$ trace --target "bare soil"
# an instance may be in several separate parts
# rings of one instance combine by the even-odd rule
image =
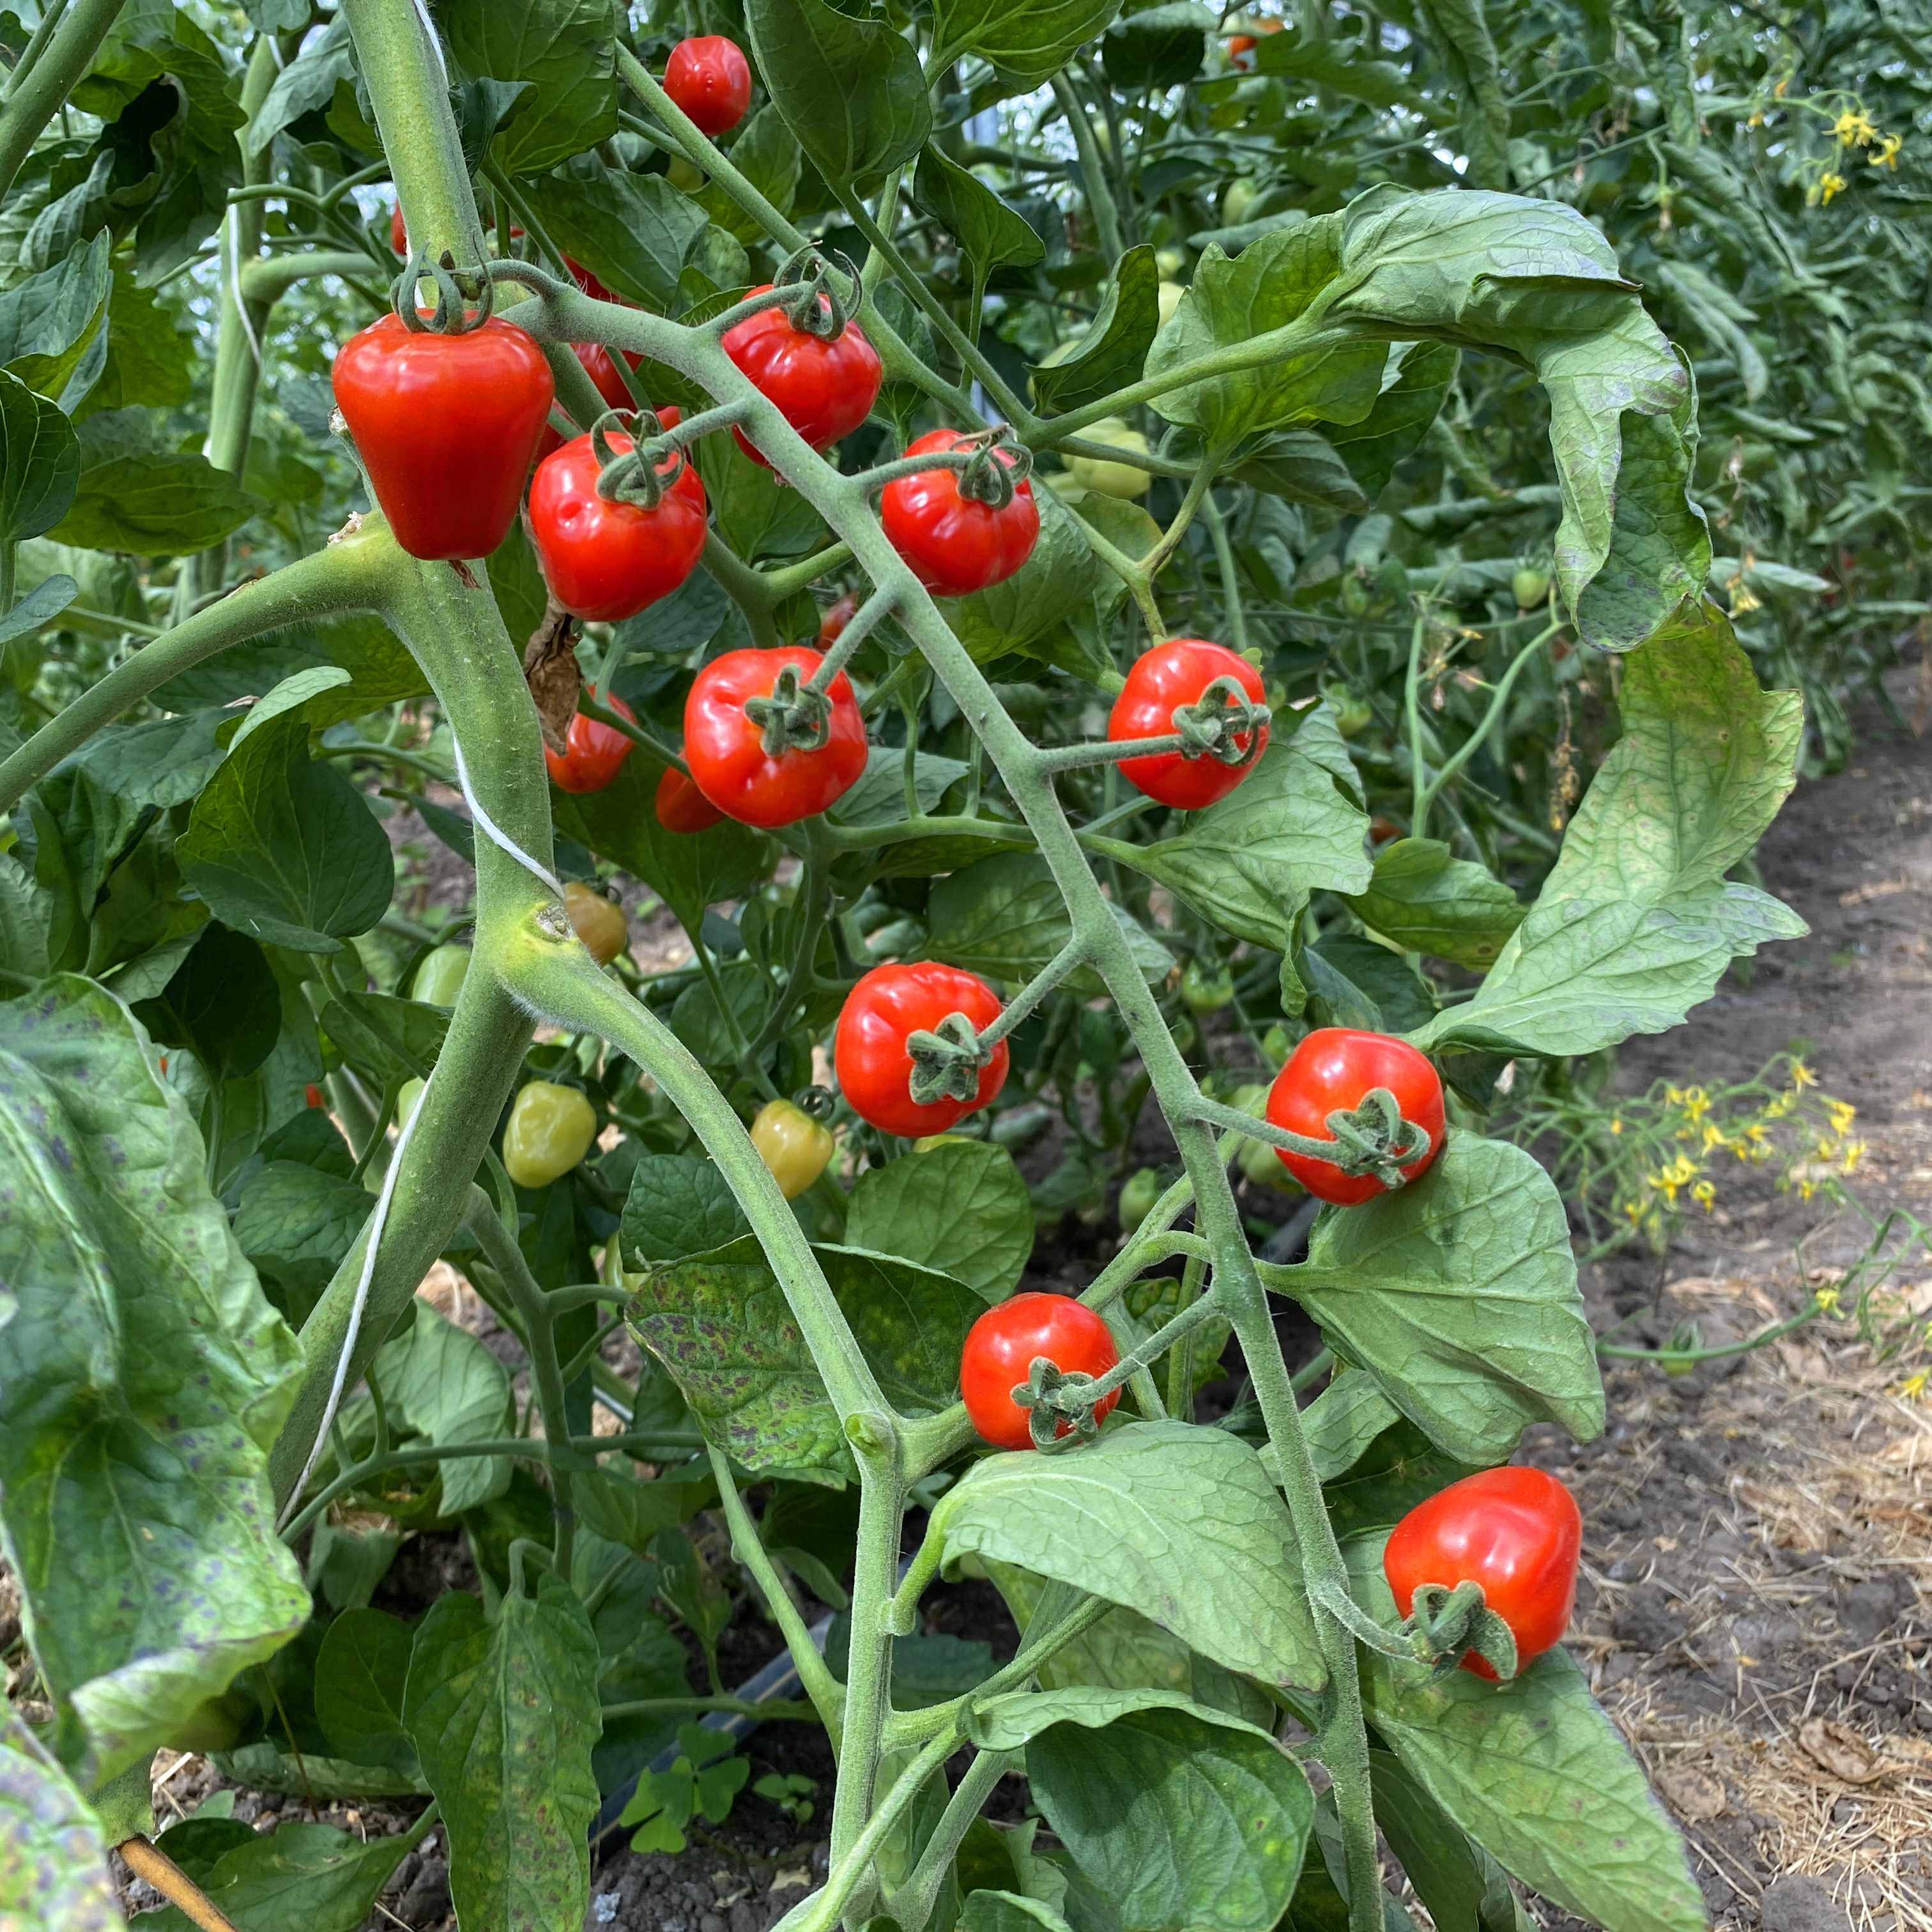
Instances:
[[[1900,1396],[1906,1376],[1930,1358],[1918,1336],[1932,1316],[1932,1249],[1920,1246],[1859,1320],[1852,1304],[1766,1348],[1712,1362],[1674,1380],[1646,1363],[1615,1366],[1607,1376],[1610,1427],[1587,1447],[1538,1431],[1524,1452],[1576,1489],[1587,1523],[1585,1574],[1570,1646],[1688,1837],[1697,1876],[1721,1932],[1932,1932],[1932,1406]],[[1585,1293],[1601,1327],[1629,1317],[1622,1340],[1654,1346],[1694,1319],[1707,1346],[1747,1338],[1810,1304],[1820,1286],[1867,1283],[1873,1231],[1897,1210],[1932,1224],[1932,758],[1872,714],[1856,764],[1801,788],[1759,852],[1762,880],[1810,921],[1809,938],[1768,950],[1671,1035],[1626,1048],[1619,1084],[1742,1079],[1784,1048],[1804,1050],[1826,1090],[1855,1103],[1869,1151],[1854,1182],[1856,1204],[1834,1211],[1764,1185],[1728,1187],[1720,1210],[1688,1226],[1666,1257],[1622,1256],[1586,1270]],[[801,1823],[747,1790],[722,1827],[695,1823],[679,1857],[614,1852],[594,1870],[589,1924],[633,1932],[764,1932],[824,1874],[832,1763],[816,1727],[786,1724],[758,1731],[746,1745],[754,1768],[814,1780],[815,1815]],[[405,1861],[368,1928],[439,1932],[452,1925],[440,1834]],[[986,1590],[937,1598],[934,1628],[1010,1645],[998,1600]],[[191,1810],[214,1783],[204,1760],[157,1761],[162,1818]],[[779,1648],[776,1633],[748,1607],[732,1636],[748,1670]],[[374,1832],[397,1828],[400,1814],[338,1806],[308,1814]],[[296,1814],[289,1802],[239,1793],[236,1815]],[[1060,1272],[1072,1258],[1042,1244],[1044,1272]],[[1886,1237],[1896,1251],[1912,1232],[1895,1222]],[[1538,1907],[1555,1932],[1575,1922]]]

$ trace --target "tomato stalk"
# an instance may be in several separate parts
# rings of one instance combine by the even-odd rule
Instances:
[[[1386,1088],[1371,1089],[1354,1109],[1336,1109],[1325,1118],[1330,1138],[1325,1138],[1298,1133],[1204,1097],[1193,1108],[1196,1117],[1208,1124],[1240,1132],[1286,1151],[1324,1162],[1349,1176],[1372,1175],[1390,1191],[1416,1178],[1406,1170],[1430,1146],[1432,1137],[1427,1128],[1402,1116],[1395,1096]]]
[[[835,677],[844,669],[863,642],[893,609],[892,599],[888,593],[874,592],[858,608],[806,682],[805,688],[818,694],[825,694]]]

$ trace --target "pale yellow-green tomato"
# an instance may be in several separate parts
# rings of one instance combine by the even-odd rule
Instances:
[[[1250,178],[1240,177],[1231,182],[1224,194],[1221,211],[1222,225],[1228,227],[1239,225],[1249,219],[1249,212],[1258,194],[1258,184]]]
[[[586,884],[573,880],[565,884],[562,903],[572,927],[599,965],[608,964],[624,950],[628,939],[628,922],[622,908]]]
[[[542,1081],[528,1082],[518,1091],[503,1134],[502,1154],[506,1169],[517,1186],[533,1188],[542,1186],[571,1172],[583,1160],[596,1137],[596,1113],[587,1096],[576,1088]]]
[[[833,1152],[834,1137],[830,1128],[812,1118],[789,1100],[777,1099],[767,1102],[755,1118],[748,1132],[752,1143],[788,1200],[794,1199],[811,1187],[824,1171]]]
[[[1158,273],[1165,279],[1176,279],[1187,263],[1186,251],[1178,248],[1168,247],[1156,250],[1156,260]]]
[[[1082,338],[1075,335],[1056,344],[1040,361],[1036,366],[1042,369],[1057,367],[1067,359],[1073,352]],[[1028,383],[1029,399],[1037,401],[1037,394],[1034,376],[1029,374]]]
[[[436,946],[422,958],[412,982],[411,996],[418,1002],[442,1006],[453,1006],[465,978],[470,958],[469,948],[449,943]]]
[[[943,1146],[952,1144],[977,1144],[974,1136],[952,1132],[943,1132],[917,1138],[913,1143],[912,1151],[916,1154],[926,1154]]]
[[[1120,500],[1135,500],[1146,495],[1151,487],[1152,478],[1149,472],[1130,464],[1069,453],[1066,458],[1069,471],[1077,484],[1085,489]],[[1094,423],[1081,432],[1082,440],[1146,455],[1150,451],[1147,438],[1119,418],[1108,417]]]
[[[400,1128],[406,1125],[416,1111],[427,1083],[422,1078],[411,1078],[399,1090],[395,1117],[397,1126]]]
[[[1172,320],[1188,290],[1184,284],[1172,280],[1162,280],[1159,285],[1157,292],[1160,322],[1163,328]]]
[[[694,193],[704,184],[706,177],[702,170],[682,154],[673,156],[668,165],[665,176],[671,184],[687,194]]]

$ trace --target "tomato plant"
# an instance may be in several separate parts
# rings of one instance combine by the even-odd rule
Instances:
[[[748,1595],[836,1743],[822,1875],[782,1924],[1376,1930],[1416,1903],[1440,1926],[1522,1913],[1514,1886],[1616,1932],[1693,1932],[1703,1911],[1681,1843],[1562,1646],[1580,1529],[1513,1456],[1532,1424],[1597,1435],[1604,1400],[1558,1189],[1493,1116],[1684,1015],[1798,918],[1739,872],[1798,771],[1846,756],[1848,709],[1927,620],[1922,34],[1834,3],[1826,39],[1748,10],[1327,6],[1225,21],[1186,8],[878,10],[789,0],[646,18],[563,0],[372,0],[214,8],[28,1],[0,16],[0,1133],[23,1180],[0,1222],[0,1514],[22,1616],[5,1759],[32,1849],[0,1862],[0,1917],[99,1932],[112,1846],[194,1921],[351,1932],[433,1828],[466,1929],[578,1932],[590,1906],[592,1822],[607,1802],[658,1848],[747,1781],[742,1758],[661,1760],[720,1698],[719,1642]],[[205,1751],[227,1784],[409,1819],[387,1835],[200,1816],[153,1838],[151,1770],[163,1749]],[[926,1634],[927,1601],[969,1563],[1012,1615],[1010,1658]],[[997,1783],[1023,1772],[1036,1826],[975,1828]],[[440,1261],[470,1282],[453,1321],[418,1288]],[[844,1613],[836,1670],[800,1604]],[[452,1559],[478,1586],[406,1598]]]

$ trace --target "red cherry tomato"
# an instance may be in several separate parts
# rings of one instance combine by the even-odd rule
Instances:
[[[677,474],[655,506],[605,499],[596,489],[602,463],[590,436],[585,434],[566,444],[540,463],[531,486],[528,517],[532,539],[550,590],[562,608],[586,621],[621,622],[676,590],[691,575],[706,542],[708,507],[695,466],[673,455],[658,467],[660,477]],[[631,437],[613,433],[607,438],[611,452],[620,455],[634,447]]]
[[[706,798],[726,814],[742,823],[771,829],[823,812],[855,783],[865,769],[868,753],[866,729],[850,680],[842,671],[832,680],[828,692],[832,710],[829,742],[816,750],[788,749],[775,758],[765,752],[760,729],[743,710],[746,699],[770,696],[783,668],[796,666],[802,682],[817,670],[822,656],[808,647],[795,646],[771,650],[742,649],[727,652],[700,670],[688,696],[685,714],[685,755],[692,778]]]
[[[308,1083],[305,1086],[305,1104],[309,1109],[320,1109],[326,1105],[321,1088],[316,1083]]]
[[[994,989],[972,973],[939,962],[923,962],[875,967],[860,978],[845,1000],[836,1030],[834,1052],[836,1074],[844,1097],[860,1117],[885,1132],[908,1138],[945,1132],[967,1115],[987,1106],[1001,1090],[1010,1067],[1008,1043],[1000,1041],[980,1072],[975,1097],[967,1102],[946,1097],[923,1103],[914,1101],[909,1086],[914,1066],[905,1041],[914,1031],[935,1030],[946,1017],[958,1012],[982,1030],[999,1016],[1003,1006]]]
[[[668,768],[660,778],[655,796],[655,811],[660,824],[666,830],[677,835],[694,834],[723,821],[726,815],[710,803],[690,778],[674,768]]]
[[[461,335],[412,332],[392,313],[356,334],[338,351],[332,388],[380,504],[400,547],[421,560],[466,560],[486,557],[502,542],[517,514],[519,499],[554,395],[550,370],[537,342],[524,330],[496,316]]]
[[[561,757],[545,746],[545,760],[550,777],[560,790],[574,794],[592,793],[608,788],[634,748],[634,741],[616,728],[579,712],[573,717],[566,735],[567,752]],[[634,722],[634,713],[624,700],[611,693],[604,700],[609,710]]]
[[[1256,44],[1255,37],[1238,34],[1230,38],[1228,44],[1228,52],[1231,64],[1245,70],[1252,66],[1252,61],[1247,57],[1251,56]]]
[[[968,1415],[979,1435],[990,1444],[1010,1450],[1032,1448],[1028,1412],[1012,1400],[1012,1390],[1028,1382],[1033,1360],[1044,1356],[1064,1372],[1098,1376],[1113,1368],[1120,1358],[1104,1319],[1095,1311],[1066,1295],[1029,1291],[1014,1296],[976,1318],[962,1348],[961,1388]],[[1094,1405],[1096,1419],[1103,1419],[1119,1402],[1118,1389]],[[1057,1433],[1064,1436],[1074,1425],[1064,1420]]]
[[[1196,704],[1210,684],[1222,677],[1232,677],[1253,703],[1265,702],[1265,688],[1255,666],[1222,646],[1199,639],[1177,638],[1151,647],[1133,665],[1110,713],[1108,736],[1114,743],[1173,734],[1174,711]],[[1232,791],[1253,767],[1253,763],[1230,766],[1208,755],[1189,760],[1176,751],[1123,760],[1120,773],[1142,794],[1178,809],[1198,810]],[[1259,728],[1256,760],[1269,740],[1266,724]],[[1245,750],[1250,734],[1239,734],[1236,742]]]
[[[673,49],[667,62],[664,86],[671,100],[705,134],[712,136],[728,131],[742,120],[749,105],[752,82],[751,68],[742,50],[728,37],[712,35],[686,39]]]
[[[391,242],[393,252],[399,257],[406,257],[409,251],[406,227],[403,212],[398,202],[392,210],[391,227]]]
[[[1384,1087],[1396,1097],[1403,1118],[1427,1131],[1428,1148],[1402,1166],[1412,1181],[1426,1169],[1442,1148],[1446,1130],[1441,1079],[1425,1054],[1404,1041],[1374,1032],[1327,1028],[1311,1033],[1299,1043],[1273,1082],[1265,1104],[1265,1118],[1280,1128],[1316,1139],[1333,1140],[1326,1122],[1330,1112],[1354,1110],[1371,1089]],[[1373,1174],[1348,1175],[1329,1162],[1276,1148],[1277,1156],[1311,1194],[1335,1205],[1358,1205],[1386,1191]]]
[[[816,641],[821,651],[828,650],[835,644],[857,611],[859,601],[855,593],[848,592],[841,596],[824,613]]]
[[[1582,1531],[1579,1508],[1565,1486],[1540,1468],[1510,1466],[1485,1471],[1455,1483],[1410,1510],[1391,1533],[1384,1551],[1384,1570],[1400,1615],[1408,1616],[1415,1591],[1427,1583],[1450,1588],[1468,1580],[1481,1584],[1487,1606],[1508,1624],[1516,1643],[1520,1668],[1558,1644],[1568,1625],[1574,1606]],[[1496,1672],[1472,1652],[1462,1660],[1464,1668],[1493,1681]]]
[[[605,403],[612,408],[629,410],[636,404],[609,351],[602,344],[573,344],[573,352]],[[537,460],[540,464],[563,446],[566,439],[547,422],[538,447]],[[642,360],[641,356],[626,352],[627,362],[634,369]]]
[[[822,449],[854,430],[866,421],[881,386],[884,364],[858,325],[848,322],[838,337],[829,340],[794,328],[782,308],[759,312],[727,332],[722,344],[731,360],[778,408],[794,430],[815,448]],[[765,460],[751,442],[734,428],[741,448],[760,464]],[[766,284],[748,292],[760,294],[772,286]],[[822,295],[818,299],[829,312],[830,304]]]
[[[1029,482],[1017,482],[1011,501],[1003,508],[962,495],[959,472],[942,467],[891,481],[882,492],[880,515],[885,536],[928,590],[940,596],[963,596],[1010,578],[1027,561],[1037,540],[1040,520]],[[955,448],[969,440],[960,432],[942,428],[916,440],[905,452],[909,458]],[[1018,459],[1001,449],[999,460],[1012,468]]]

